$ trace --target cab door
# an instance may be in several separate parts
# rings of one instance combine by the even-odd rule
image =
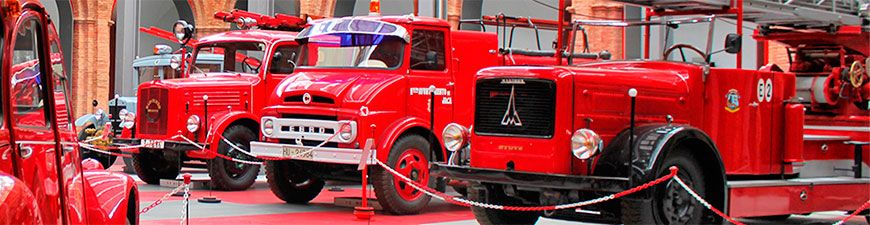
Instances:
[[[416,117],[423,118],[428,121],[430,117],[430,87],[435,87],[434,93],[435,119],[435,124],[433,132],[440,136],[442,128],[453,120],[453,105],[452,100],[454,83],[451,69],[446,60],[450,58],[448,46],[448,27],[436,27],[418,26],[413,29],[410,51],[409,79],[410,95],[408,99],[408,113]]]
[[[53,24],[49,23],[48,31],[50,46],[50,66],[52,78],[51,82],[53,85],[52,90],[54,101],[54,121],[56,121],[57,129],[56,131],[60,141],[59,145],[61,150],[59,157],[59,166],[58,175],[61,181],[60,186],[68,217],[66,217],[71,224],[85,224],[86,218],[85,219],[84,185],[82,175],[81,161],[77,141],[77,134],[75,128],[70,119],[72,107],[69,100],[70,86],[70,82],[68,74],[64,69],[64,65],[65,61],[61,50],[59,37],[56,32]]]
[[[49,64],[47,60],[44,27],[40,14],[31,11],[25,10],[17,22],[12,34],[12,57],[6,60],[11,60],[9,71],[9,90],[8,101],[11,105],[10,120],[13,141],[12,146],[16,161],[18,177],[29,187],[39,205],[42,222],[48,224],[59,224],[64,223],[62,219],[61,196],[62,198],[58,176],[58,155],[60,151],[56,150],[55,133],[52,127],[52,117],[49,110],[51,93],[49,92],[47,74]]]

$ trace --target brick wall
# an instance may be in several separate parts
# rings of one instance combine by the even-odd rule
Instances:
[[[72,56],[77,60],[73,60],[72,68],[70,72],[72,79],[72,87],[71,100],[76,117],[93,111],[91,107],[91,101],[95,99],[99,101],[104,110],[109,94],[109,88],[110,48],[109,44],[110,36],[112,1],[72,0],[72,4],[74,15],[74,40],[72,48]]]

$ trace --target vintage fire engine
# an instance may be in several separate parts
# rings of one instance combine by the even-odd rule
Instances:
[[[808,1],[634,1],[619,1],[649,7],[645,21],[574,21],[573,26],[645,26],[662,25],[661,29],[674,29],[685,23],[714,22],[719,16],[735,19],[739,31],[745,19],[758,24],[757,40],[779,42],[788,45],[791,65],[788,73],[773,64],[756,70],[740,69],[741,32],[727,35],[724,50],[712,50],[712,24],[706,48],[681,43],[666,48],[661,61],[620,61],[549,67],[494,67],[480,71],[474,82],[474,128],[461,124],[449,125],[443,131],[444,143],[452,152],[450,162],[434,164],[432,174],[470,182],[469,199],[495,205],[518,206],[556,205],[583,201],[623,191],[667,174],[671,165],[680,168],[677,176],[713,206],[733,217],[786,218],[790,215],[832,210],[853,211],[870,199],[870,179],[866,170],[867,145],[870,140],[870,114],[867,107],[870,91],[865,67],[870,49],[867,8],[858,1],[835,1],[819,5]],[[518,212],[472,207],[480,224],[533,224],[541,216],[569,216],[582,219],[602,219],[629,224],[715,224],[722,220],[671,180],[652,188],[623,198],[584,208],[541,212]],[[714,68],[710,56],[721,51],[737,54],[737,68]]]
[[[268,95],[281,80],[293,71],[298,47],[293,30],[299,30],[306,22],[299,18],[279,14],[273,17],[236,10],[231,12],[217,12],[214,18],[236,23],[245,28],[260,28],[225,32],[204,37],[194,44],[193,59],[196,63],[182,70],[186,72],[185,78],[153,81],[141,84],[138,91],[138,114],[134,131],[126,142],[134,144],[148,144],[148,148],[139,148],[134,157],[134,167],[140,178],[150,184],[156,184],[161,179],[175,179],[182,166],[207,167],[213,185],[220,190],[245,190],[253,184],[260,166],[234,162],[216,157],[215,152],[235,158],[253,160],[249,155],[231,150],[229,143],[247,149],[248,143],[257,139],[259,128],[258,112],[264,105]],[[181,43],[189,40],[194,28],[181,20],[173,30]],[[224,56],[222,66],[199,64],[199,57],[216,55]]]
[[[126,175],[107,172],[94,160],[81,161],[75,128],[70,120],[69,99],[69,76],[63,69],[63,60],[59,40],[54,26],[42,5],[37,1],[1,1],[0,6],[0,16],[5,24],[3,33],[5,53],[2,57],[3,93],[2,127],[0,127],[0,196],[0,224],[138,224],[138,194],[134,179]]]
[[[251,152],[256,156],[293,158],[290,160],[273,160],[266,163],[267,179],[274,194],[288,203],[307,203],[319,194],[326,180],[361,181],[361,174],[357,169],[362,162],[370,165],[374,163],[362,153],[367,144],[377,150],[376,158],[389,164],[413,179],[429,186],[444,188],[443,182],[437,181],[428,172],[429,162],[444,160],[445,153],[441,147],[439,130],[453,120],[468,125],[472,120],[464,118],[472,113],[471,102],[472,76],[481,68],[499,65],[555,64],[555,52],[500,48],[496,34],[476,31],[452,31],[444,19],[410,16],[381,16],[351,17],[317,20],[299,34],[299,40],[302,45],[297,71],[284,80],[270,96],[270,105],[263,109],[260,121],[263,142],[251,142]],[[395,179],[387,172],[374,167],[370,176],[378,200],[385,210],[394,214],[412,214],[420,212],[430,201],[430,197]],[[605,53],[578,53],[577,57],[589,60],[610,56]],[[510,18],[510,25],[532,27],[529,19]],[[541,29],[558,23],[537,20]],[[479,22],[496,25],[493,16]],[[502,24],[509,19],[500,16]]]
[[[75,125],[80,130],[78,135],[79,141],[87,141],[96,146],[112,146],[114,137],[130,138],[131,132],[123,133],[124,129],[131,130],[135,124],[137,100],[135,96],[125,96],[117,93],[107,104],[108,112],[99,107],[99,102],[94,100],[92,104],[94,113],[83,115],[75,120]],[[138,84],[160,79],[170,79],[181,78],[183,74],[178,68],[182,63],[180,54],[174,54],[170,46],[158,44],[154,46],[154,55],[138,58],[132,61],[132,65],[135,72],[122,75],[123,80],[130,80]],[[197,63],[202,67],[221,68],[223,61],[223,55],[211,54],[201,54],[197,59]],[[102,154],[82,148],[82,158],[93,158],[99,161],[107,169],[114,163],[116,156]],[[124,158],[125,172],[134,173],[131,158]],[[136,93],[136,87],[132,90],[120,90],[119,93]],[[147,32],[156,32],[152,26]],[[107,123],[111,125],[109,129],[105,129]],[[171,35],[170,31],[159,30]],[[112,132],[102,132],[106,130]]]

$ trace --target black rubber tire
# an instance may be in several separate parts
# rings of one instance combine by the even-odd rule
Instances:
[[[622,199],[622,222],[625,224],[711,224],[716,223],[718,217],[709,216],[707,209],[694,199],[673,180],[669,180],[652,188],[653,199],[649,200],[643,200],[628,198]],[[692,188],[700,196],[706,199],[707,195],[703,171],[701,166],[694,160],[690,151],[675,151],[668,155],[661,165],[656,170],[656,178],[670,173],[669,167],[676,166],[679,168],[678,176]],[[665,216],[666,201],[663,196],[670,190],[674,190],[678,197],[674,202],[685,202],[692,205],[685,210],[687,217],[680,221],[673,223]]]
[[[535,224],[543,213],[539,212],[522,212],[498,210],[475,207],[471,207],[472,212],[479,224],[484,225],[514,224],[519,225],[528,225]],[[468,196],[469,200],[479,202],[498,205],[519,205],[519,201],[511,201],[511,199],[498,190],[487,190],[488,198],[481,193],[477,188],[468,188]]]
[[[87,149],[81,148],[80,151],[81,157],[84,161],[84,159],[91,158],[97,160],[103,167],[103,168],[107,169],[112,166],[115,161],[117,157],[116,156],[108,155],[91,151]],[[90,125],[85,128],[79,131],[78,136],[78,141],[82,141],[86,140],[87,136],[85,129],[92,129],[95,127],[92,125]]]
[[[165,159],[159,151],[155,152],[151,152],[151,150],[145,149],[140,149],[140,153],[133,155],[133,163],[134,169],[141,180],[149,184],[159,184],[160,179],[175,179],[178,175],[180,171],[180,165],[176,162]]]
[[[245,190],[249,188],[254,184],[260,169],[259,165],[240,164],[221,158],[217,157],[208,161],[208,170],[212,185],[218,190],[229,191],[236,191]],[[246,127],[241,125],[234,125],[223,131],[223,137],[245,150],[250,151],[250,141],[257,141],[257,133]],[[254,161],[255,159],[242,153],[236,154],[229,154],[231,149],[236,151],[225,142],[221,140],[217,150],[220,154],[249,161]],[[240,167],[240,172],[234,175],[227,171],[231,167]]]
[[[375,165],[371,171],[371,182],[374,188],[374,192],[379,202],[385,211],[395,215],[401,215],[418,214],[428,203],[432,198],[424,194],[413,201],[408,201],[402,198],[398,192],[394,184],[393,179],[401,179],[395,177],[389,172]],[[429,153],[430,145],[427,139],[418,135],[407,135],[399,138],[394,144],[389,153],[387,165],[394,165],[402,154],[408,149],[413,148],[421,150],[427,161],[432,162],[429,158]],[[433,189],[437,187],[437,182],[434,176],[429,176],[428,182],[428,186]]]
[[[323,180],[315,177],[291,161],[267,161],[265,164],[267,182],[272,192],[280,199],[288,203],[295,204],[306,204],[315,198],[322,190],[325,184]]]

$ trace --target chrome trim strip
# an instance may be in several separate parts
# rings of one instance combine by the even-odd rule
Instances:
[[[848,184],[870,184],[870,178],[835,177],[823,177],[821,178],[799,178],[783,180],[769,180],[747,181],[730,181],[726,183],[729,188],[739,188],[762,187],[787,186],[821,185]]]
[[[296,119],[269,117],[263,117],[261,120],[261,131],[265,137],[276,139],[303,140],[326,141],[328,138],[330,142],[345,143],[351,143],[357,137],[357,125],[355,121],[342,120],[340,121],[320,120],[310,119]],[[349,124],[351,129],[351,137],[346,140],[336,136],[343,124]],[[273,131],[271,135],[267,135],[263,130],[262,125],[268,120],[273,120]],[[325,129],[331,129],[334,133],[327,133]],[[293,128],[300,128],[300,131],[294,131]],[[285,126],[290,130],[284,131]]]
[[[322,162],[342,164],[354,164],[358,165],[361,161],[362,153],[362,149],[335,148],[326,147],[321,147],[312,151],[313,158],[309,159],[298,158],[293,160],[301,160],[317,162]],[[250,144],[251,154],[255,156],[280,157],[284,157],[283,152],[283,146],[291,146],[299,148],[300,146],[295,145],[260,142],[251,142]],[[367,165],[375,165],[374,157],[375,157],[373,152],[368,160]],[[314,146],[305,146],[301,148],[311,149]]]
[[[804,128],[806,130],[820,130],[841,131],[846,131],[865,132],[870,132],[870,127],[850,126],[831,126],[809,125],[805,125]]]
[[[803,135],[803,140],[806,141],[843,141],[852,139],[848,136],[830,135],[810,135],[807,134]]]
[[[50,141],[39,141],[23,140],[19,140],[14,142],[17,144],[26,144],[43,145],[54,145],[58,142]]]

